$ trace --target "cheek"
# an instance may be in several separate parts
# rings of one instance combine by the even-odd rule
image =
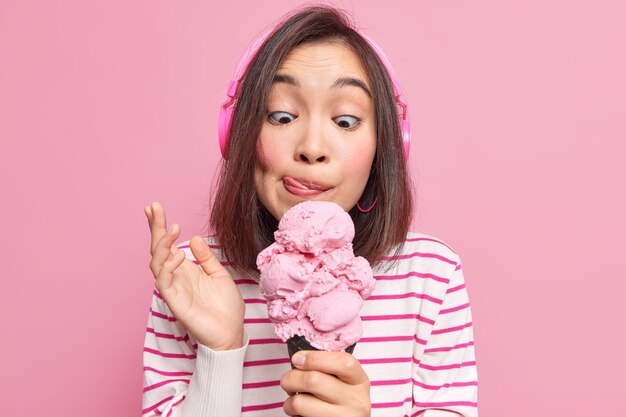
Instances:
[[[355,149],[349,149],[346,156],[347,163],[343,165],[343,174],[356,178],[362,179],[363,177],[368,178],[375,153],[375,144],[369,146],[359,147]]]
[[[280,154],[277,146],[276,145],[276,140],[270,135],[262,131],[256,143],[256,156],[260,169],[265,172],[271,171],[273,166],[275,166],[279,159]]]

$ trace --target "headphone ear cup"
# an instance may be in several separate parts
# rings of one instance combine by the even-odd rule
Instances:
[[[218,133],[220,148],[223,158],[226,159],[226,148],[228,141],[228,134],[230,126],[233,110],[233,106],[229,104],[230,100],[227,100],[220,108],[218,119]]]

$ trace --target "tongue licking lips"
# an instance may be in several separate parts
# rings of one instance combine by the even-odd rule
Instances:
[[[291,185],[300,189],[307,190],[313,190],[313,188],[308,187],[305,183],[298,181],[294,179],[288,178],[288,183]]]
[[[303,197],[310,197],[315,196],[329,189],[329,187],[324,186],[310,182],[304,181],[298,181],[293,178],[289,177],[284,177],[283,181],[286,189],[293,194],[299,195]]]

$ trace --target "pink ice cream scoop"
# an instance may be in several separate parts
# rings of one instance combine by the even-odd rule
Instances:
[[[362,324],[359,314],[363,301],[373,290],[375,283],[370,265],[365,258],[353,256],[352,241],[355,233],[352,219],[340,206],[332,202],[306,201],[294,206],[284,214],[275,233],[275,242],[263,250],[257,257],[257,266],[261,272],[260,281],[261,294],[268,300],[268,315],[274,323],[276,333],[284,342],[304,338],[312,347],[323,350],[340,351],[353,346],[362,335]]]

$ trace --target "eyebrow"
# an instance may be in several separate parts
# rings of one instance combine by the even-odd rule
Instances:
[[[360,88],[371,98],[372,98],[371,92],[367,86],[362,80],[352,77],[341,77],[334,82],[331,86],[331,88],[340,88],[346,86],[352,86]],[[299,87],[301,86],[297,79],[291,75],[285,74],[276,74],[273,79],[273,83],[283,83]]]

